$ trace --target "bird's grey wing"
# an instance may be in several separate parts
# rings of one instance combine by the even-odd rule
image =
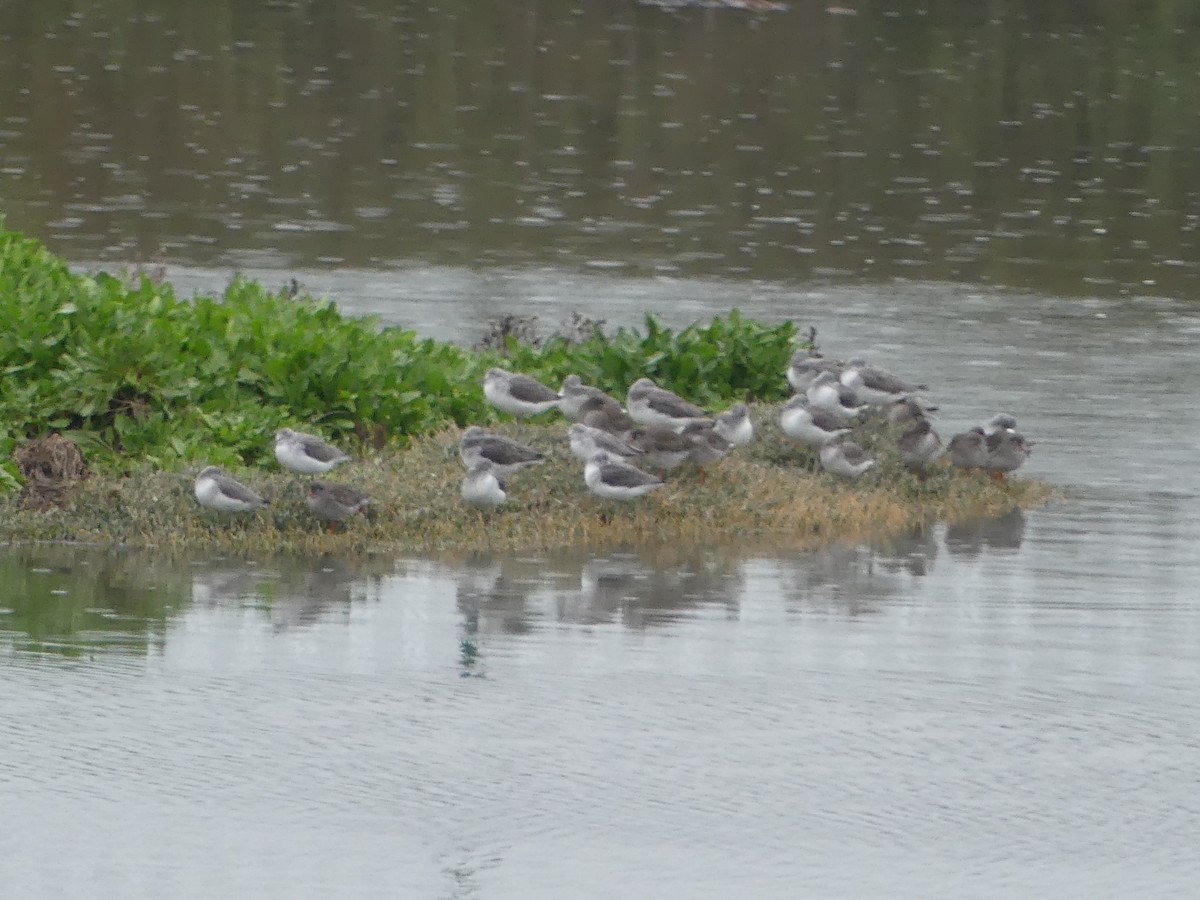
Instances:
[[[257,504],[265,503],[264,499],[254,491],[231,477],[219,475],[216,479],[220,492],[226,496],[242,502]]]
[[[559,394],[530,376],[522,375],[514,375],[508,382],[509,393],[516,399],[526,402],[535,403],[551,402],[560,399]]]
[[[500,465],[509,465],[533,462],[543,459],[543,454],[516,442],[494,435],[489,435],[481,442],[480,449],[482,457]]]
[[[347,457],[344,452],[313,435],[302,435],[301,444],[305,453],[309,456],[322,462],[330,462]]]
[[[601,449],[622,456],[628,456],[642,453],[643,451],[630,445],[611,434],[597,429],[597,433],[593,435],[594,443]]]
[[[860,370],[864,385],[875,390],[888,393],[909,393],[921,390],[928,390],[927,386],[909,383],[886,371],[876,368],[868,367]]]
[[[847,462],[855,466],[859,465],[868,459],[866,452],[858,445],[852,442],[846,442],[841,445],[843,455]]]
[[[698,407],[667,391],[655,391],[647,398],[648,406],[657,412],[675,418],[699,418],[704,417],[708,414]]]
[[[601,477],[604,482],[613,486],[625,488],[632,488],[661,483],[661,479],[632,466],[608,463],[601,466]]]
[[[338,503],[349,508],[356,507],[365,503],[369,502],[369,498],[365,493],[351,487],[343,485],[331,485],[329,489],[330,496]]]
[[[810,414],[813,424],[818,428],[825,431],[835,431],[846,427],[844,423],[832,414],[824,410],[818,409],[810,409]]]

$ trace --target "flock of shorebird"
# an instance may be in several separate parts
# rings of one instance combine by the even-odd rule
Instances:
[[[274,438],[274,454],[282,466],[301,475],[325,474],[336,466],[352,459],[347,454],[314,435],[283,428],[277,431]],[[194,496],[202,506],[223,513],[250,512],[268,503],[261,495],[214,466],[208,466],[197,475],[194,485]],[[315,479],[310,485],[305,497],[308,508],[317,518],[327,523],[328,531],[333,532],[338,522],[342,522],[367,508],[371,499],[364,493],[350,486]]]
[[[747,406],[741,402],[715,416],[645,377],[630,385],[624,403],[570,374],[557,392],[530,376],[493,367],[484,378],[484,395],[491,405],[520,419],[556,409],[573,422],[568,431],[571,452],[584,462],[584,482],[593,493],[605,499],[628,500],[645,495],[664,484],[661,476],[644,470],[670,471],[688,461],[700,468],[717,461],[737,447],[754,441],[754,430]],[[906,464],[921,477],[945,453],[957,469],[987,471],[996,479],[1019,467],[1029,454],[1030,443],[1017,431],[1014,417],[1003,414],[952,438],[945,447],[927,415],[935,410],[919,397],[928,387],[909,382],[857,356],[843,363],[798,349],[785,373],[794,395],[779,411],[779,425],[786,436],[817,451],[822,468],[834,475],[853,480],[874,466],[875,461],[849,437],[851,424],[875,413],[904,428],[897,445]],[[499,507],[506,500],[505,476],[544,460],[543,453],[475,425],[463,433],[458,451],[467,470],[460,493],[466,503],[483,508]]]
[[[663,485],[662,474],[690,461],[700,471],[756,437],[747,406],[740,402],[715,416],[645,377],[628,388],[624,405],[597,387],[585,385],[578,375],[568,375],[557,392],[530,376],[492,367],[483,379],[484,398],[495,408],[521,419],[556,409],[572,422],[567,432],[571,452],[584,463],[583,481],[591,492],[604,499],[630,500],[647,494]],[[956,469],[985,471],[998,479],[1021,466],[1032,446],[1016,429],[1016,419],[1003,413],[954,437],[944,446],[928,416],[933,410],[920,396],[928,387],[906,381],[858,356],[841,362],[799,349],[791,359],[785,375],[794,393],[777,414],[782,432],[789,438],[815,450],[822,468],[834,475],[853,480],[874,466],[876,461],[849,437],[852,423],[880,414],[888,423],[905,427],[896,442],[904,463],[920,477],[945,454]],[[459,455],[467,470],[461,485],[461,498],[467,505],[483,509],[497,508],[507,500],[505,477],[546,460],[544,454],[514,440],[472,425],[460,436]],[[301,475],[322,475],[351,457],[316,436],[283,428],[275,433],[274,454],[282,466]],[[194,493],[201,506],[222,512],[249,512],[267,503],[257,492],[210,465],[195,480]],[[368,496],[350,486],[315,480],[306,494],[307,507],[330,528],[367,508]]]

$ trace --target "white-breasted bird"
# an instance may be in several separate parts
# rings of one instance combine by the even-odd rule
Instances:
[[[579,374],[570,374],[563,380],[560,390],[559,410],[566,417],[575,422],[581,422],[587,411],[596,407],[592,406],[585,407],[589,399],[598,398],[602,401],[607,400],[619,408],[620,404],[613,398],[599,388],[583,384]]]
[[[251,489],[227,474],[217,466],[207,466],[197,476],[194,483],[194,495],[201,506],[223,513],[236,513],[249,512],[267,504],[265,499]]]
[[[585,464],[584,481],[591,492],[604,499],[621,500],[631,500],[644,495],[662,486],[663,482],[660,478],[603,453],[597,453]]]
[[[523,418],[557,408],[561,399],[560,395],[531,376],[511,372],[494,366],[488,370],[483,381],[484,398],[493,406],[516,417]]]
[[[817,448],[850,432],[843,420],[824,410],[812,408],[805,394],[796,394],[782,408],[779,415],[780,426],[786,436],[810,447]]]
[[[484,458],[467,471],[461,483],[460,494],[463,501],[471,506],[482,509],[493,509],[503,504],[506,499],[506,487],[494,464]]]
[[[746,446],[754,440],[754,430],[747,405],[743,403],[738,403],[714,417],[714,431],[735,447]]]
[[[926,385],[908,382],[877,366],[872,366],[862,355],[849,359],[840,377],[841,384],[853,390],[859,402],[877,406],[884,406],[928,389]]]
[[[585,462],[598,452],[605,452],[612,456],[625,460],[632,460],[643,455],[641,451],[632,447],[620,438],[606,431],[580,423],[573,423],[568,430],[569,443],[572,454]]]
[[[787,379],[794,393],[805,393],[820,374],[827,371],[831,372],[836,376],[840,376],[843,366],[840,361],[828,359],[804,349],[797,349],[791,357],[786,373]]]
[[[677,429],[681,428],[689,422],[708,419],[707,413],[702,409],[668,390],[661,388],[648,378],[640,378],[631,385],[627,393],[626,404],[630,417],[635,421],[645,425],[659,425]]]
[[[281,465],[294,472],[305,475],[324,474],[336,466],[349,461],[350,456],[317,436],[287,428],[281,428],[276,431],[274,438],[274,454]]]
[[[843,439],[824,444],[819,451],[819,457],[823,468],[832,474],[852,480],[857,478],[874,466],[874,462],[860,446],[852,441]]]
[[[853,390],[842,385],[835,374],[827,371],[821,373],[807,389],[806,394],[810,407],[823,410],[834,415],[843,421],[849,421],[868,409],[867,405],[859,402]]]
[[[471,426],[464,431],[459,441],[459,456],[468,471],[484,460],[491,462],[497,470],[499,477],[504,478],[521,469],[543,462],[545,457],[542,453],[518,442],[502,436],[488,433],[480,426]]]

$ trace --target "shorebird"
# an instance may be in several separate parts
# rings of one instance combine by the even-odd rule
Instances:
[[[691,438],[685,436],[666,426],[656,425],[635,429],[631,432],[627,443],[636,450],[640,450],[643,455],[639,461],[644,465],[665,471],[677,468],[690,457],[693,446]]]
[[[266,501],[254,491],[228,475],[217,466],[208,466],[197,475],[194,485],[194,495],[201,506],[220,512],[249,512],[266,505]]]
[[[641,378],[631,385],[627,394],[626,403],[631,419],[645,425],[658,425],[679,429],[691,421],[708,419],[707,414],[704,410],[680,397],[672,392],[659,387],[650,378]]]
[[[503,504],[506,499],[506,487],[497,472],[496,466],[485,458],[467,471],[461,484],[460,495],[464,502],[471,506],[482,509],[493,509]]]
[[[472,426],[465,430],[460,439],[459,450],[460,457],[465,467],[469,470],[474,468],[481,462],[486,460],[494,465],[498,477],[502,479],[523,468],[540,463],[545,459],[543,454],[524,445],[502,436],[487,433],[479,426]]]
[[[603,453],[597,453],[586,463],[584,476],[587,487],[595,494],[603,499],[630,500],[644,495],[662,486],[662,480],[629,464],[621,462]]]
[[[516,417],[526,417],[538,414],[557,407],[561,399],[559,394],[530,376],[508,372],[501,368],[493,367],[488,370],[483,381],[483,389],[486,400],[495,407]]]
[[[876,406],[882,406],[928,389],[926,385],[909,383],[881,368],[870,365],[864,357],[857,356],[849,360],[839,379],[842,384],[854,391],[860,402]]]
[[[957,469],[965,471],[984,468],[987,462],[988,454],[986,436],[983,427],[975,427],[965,432],[954,435],[948,445],[948,454],[951,462]]]
[[[867,409],[867,405],[859,403],[854,391],[841,384],[834,372],[821,372],[807,390],[806,394],[810,407],[823,410],[837,417],[844,422],[854,418]]]
[[[601,429],[622,438],[635,428],[636,424],[624,411],[618,402],[606,396],[602,397],[590,397],[581,404],[580,409],[581,415],[580,422],[589,426]]]
[[[598,452],[604,452],[619,459],[628,460],[643,456],[642,451],[629,446],[625,441],[606,431],[580,423],[574,423],[568,430],[571,452],[585,463]]]
[[[841,362],[827,359],[803,349],[797,349],[792,355],[786,373],[786,377],[794,393],[804,393],[821,373],[828,371],[840,377],[843,366]]]
[[[560,395],[559,408],[563,415],[575,422],[581,422],[587,411],[595,407],[584,408],[587,401],[593,398],[610,402],[619,409],[619,403],[599,388],[583,384],[579,375],[571,374],[565,378],[560,389]]]
[[[942,441],[927,418],[921,418],[907,429],[898,439],[898,445],[905,463],[912,469],[920,473],[929,464],[938,458],[943,452]]]
[[[849,479],[855,479],[873,466],[874,462],[859,445],[849,440],[840,440],[827,443],[820,448],[819,455],[822,467],[832,474]]]
[[[685,426],[680,434],[691,441],[691,449],[687,458],[699,469],[699,479],[702,484],[705,479],[705,466],[718,462],[726,457],[734,446],[717,432],[714,424],[710,422],[692,422]]]
[[[347,454],[314,435],[295,431],[289,428],[282,428],[276,431],[274,441],[274,454],[281,465],[294,472],[304,475],[324,474],[337,465],[351,460]]]
[[[352,487],[317,480],[312,482],[305,499],[309,509],[317,518],[326,522],[329,534],[335,532],[337,522],[342,522],[365,509],[370,502],[368,495]]]
[[[744,446],[752,442],[754,438],[754,431],[746,403],[738,403],[716,416],[714,420],[714,428],[717,434],[735,447]]]
[[[888,424],[910,426],[922,419],[926,418],[928,414],[937,411],[938,407],[925,405],[909,397],[905,397],[894,401],[886,407],[885,417]]]
[[[992,417],[983,427],[984,433],[989,436],[1001,431],[1014,431],[1017,426],[1016,418],[1008,414],[1001,413]]]
[[[796,394],[781,410],[779,415],[780,425],[785,435],[808,446],[818,448],[829,442],[850,432],[850,428],[834,415],[824,410],[812,408],[805,394]]]
[[[1009,430],[1002,430],[987,436],[986,440],[988,449],[987,460],[984,467],[995,481],[1003,480],[1006,473],[1013,471],[1021,466],[1030,454],[1031,444],[1019,433]]]

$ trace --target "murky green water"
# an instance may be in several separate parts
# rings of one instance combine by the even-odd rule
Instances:
[[[625,324],[651,309],[678,323],[740,306],[752,315],[816,325],[830,353],[866,352],[932,386],[946,434],[1006,409],[1037,443],[1026,470],[1064,489],[1050,508],[908,536],[885,547],[843,547],[784,559],[748,558],[735,547],[695,552],[424,560],[186,560],[70,547],[7,548],[0,556],[0,876],[19,897],[797,897],[1191,897],[1199,875],[1195,761],[1200,755],[1200,484],[1196,483],[1197,223],[1197,22],[1190,7],[1168,3],[809,6],[770,16],[617,3],[464,5],[0,3],[0,201],[7,219],[78,262],[161,262],[183,288],[219,286],[237,268],[276,284],[294,276],[343,305],[439,336],[470,341],[503,310],[559,321],[576,308]]]
[[[1023,2],[847,5],[856,15],[834,15],[811,3],[769,17],[717,10],[671,12],[630,3],[401,4],[371,0],[349,4],[108,3],[0,3],[0,184],[8,220],[75,258],[170,263],[293,269],[425,265],[477,268],[569,265],[646,274],[881,281],[894,277],[983,282],[1070,293],[1194,295],[1197,287],[1197,22],[1189,5],[1160,2],[1077,5]]]

